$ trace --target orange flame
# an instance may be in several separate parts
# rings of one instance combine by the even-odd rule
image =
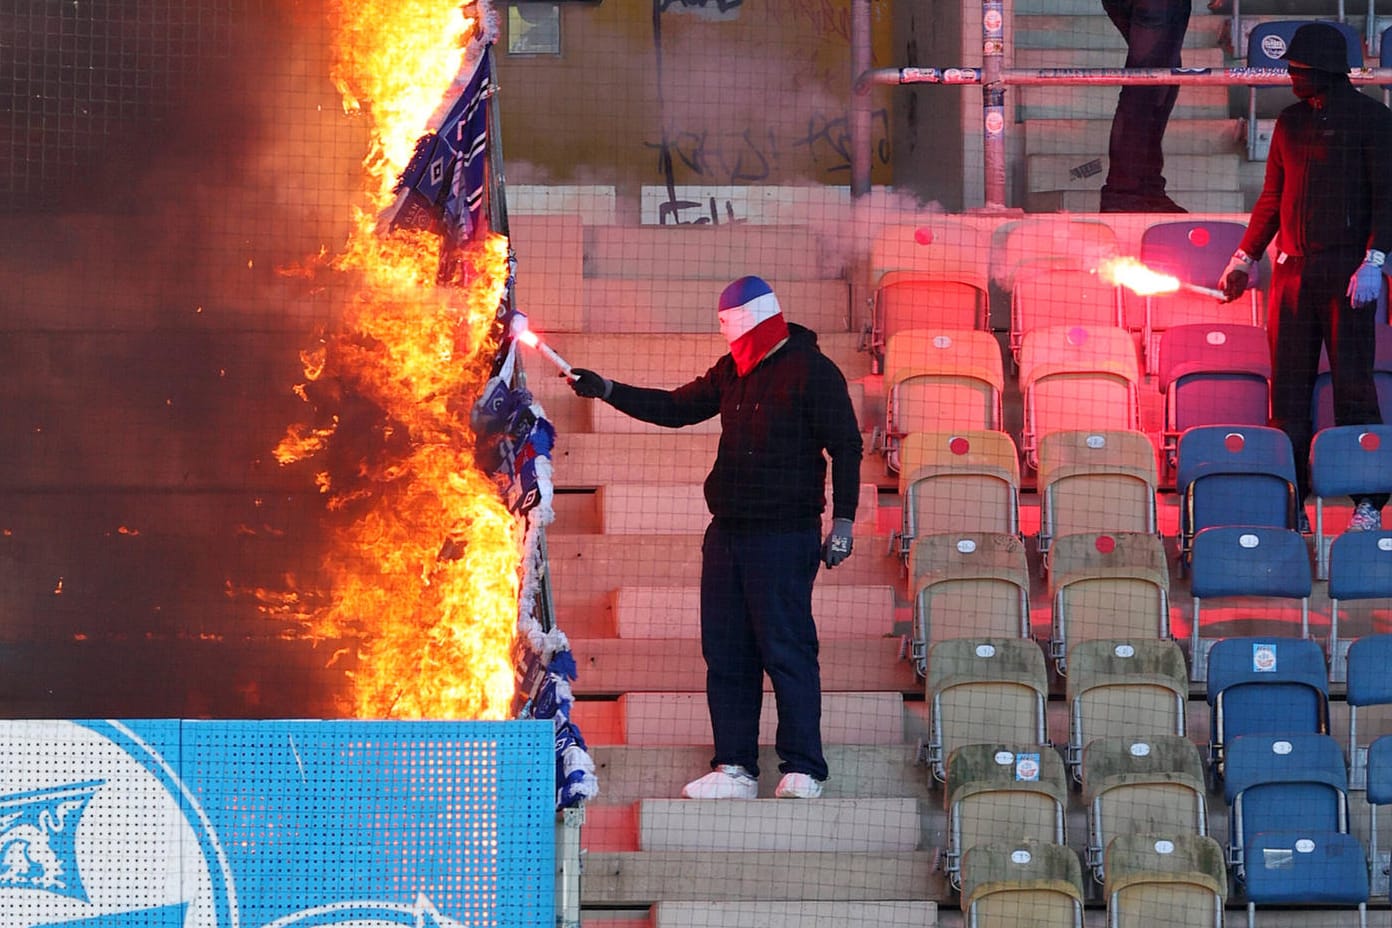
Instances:
[[[321,454],[329,459],[315,479],[330,511],[343,514],[324,561],[333,589],[304,621],[310,636],[358,640],[348,712],[358,717],[505,718],[510,714],[515,683],[513,649],[521,586],[522,526],[508,511],[490,477],[475,468],[468,410],[486,380],[496,344],[488,336],[506,285],[508,245],[504,236],[488,235],[471,245],[465,287],[444,289],[434,286],[441,245],[435,236],[421,233],[377,234],[374,214],[390,201],[392,187],[463,63],[473,23],[456,0],[357,0],[332,4],[337,24],[335,79],[348,110],[372,118],[371,146],[366,158],[368,208],[357,211],[355,231],[331,267],[360,281],[345,310],[344,331],[302,355],[306,382],[295,389],[304,399],[359,411],[353,420],[340,413],[317,426],[293,425],[274,453],[282,465]],[[314,597],[278,603],[280,616]]]
[[[1097,267],[1098,276],[1108,284],[1122,286],[1141,296],[1177,292],[1181,286],[1177,277],[1152,270],[1135,258],[1123,256],[1104,259]]]

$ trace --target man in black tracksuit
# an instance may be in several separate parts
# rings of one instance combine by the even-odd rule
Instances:
[[[712,517],[702,545],[701,608],[702,648],[707,668],[707,697],[715,744],[712,772],[688,784],[682,794],[689,798],[756,798],[759,721],[764,672],[772,682],[778,713],[776,747],[783,776],[775,794],[781,798],[817,798],[828,773],[821,742],[818,640],[811,610],[812,586],[820,563],[833,568],[850,554],[863,442],[843,374],[818,348],[814,332],[784,321],[772,290],[758,277],[745,277],[727,287],[720,300],[721,327],[732,348],[703,375],[673,390],[644,388],[607,380],[591,371],[575,369],[572,386],[578,395],[599,398],[636,419],[668,427],[682,427],[720,415],[721,431],[716,460],[703,488]],[[824,541],[821,536],[828,454],[831,458],[833,527]]]
[[[1312,397],[1322,343],[1330,356],[1335,422],[1341,426],[1382,422],[1373,373],[1376,308],[1383,286],[1383,264],[1392,239],[1392,115],[1379,101],[1360,93],[1349,81],[1345,40],[1338,30],[1326,23],[1310,23],[1297,30],[1285,53],[1293,89],[1300,100],[1280,113],[1273,135],[1263,189],[1254,207],[1245,236],[1219,282],[1228,301],[1246,291],[1252,267],[1275,236],[1279,250],[1274,263],[1268,327],[1272,359],[1272,423],[1290,436],[1295,457],[1300,528],[1309,531],[1302,503],[1309,490],[1309,454],[1312,437]],[[1350,529],[1378,529],[1386,495],[1356,497]]]

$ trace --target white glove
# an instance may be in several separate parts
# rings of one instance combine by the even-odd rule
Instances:
[[[1250,280],[1251,271],[1257,261],[1240,249],[1237,249],[1219,279],[1218,288],[1224,292],[1224,302],[1233,302],[1247,290]]]
[[[1383,277],[1383,265],[1385,261],[1385,253],[1370,248],[1363,262],[1351,277],[1346,292],[1352,306],[1360,306],[1376,302],[1381,293]]]

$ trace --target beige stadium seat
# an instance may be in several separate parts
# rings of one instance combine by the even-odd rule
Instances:
[[[1052,604],[1052,657],[1057,661],[1060,673],[1067,673],[1067,656],[1072,645],[1088,639],[1135,638],[1170,639],[1168,559],[1161,538],[1150,533],[1066,534],[1051,545],[1048,587]]]
[[[939,271],[923,270],[895,270],[884,273],[878,280],[874,297],[874,313],[875,331],[882,334],[882,344],[903,330],[927,328],[987,330],[989,301],[985,280],[977,274],[944,269]]]
[[[1065,759],[1076,780],[1081,781],[1083,750],[1094,739],[1158,735],[1186,735],[1186,709],[1189,692],[1188,674],[1183,654],[1176,642],[1149,638],[1084,640],[1069,650],[1066,698],[1069,711],[1069,735]]]
[[[1107,879],[1104,888],[1107,903],[1109,928],[1154,928],[1158,925],[1173,925],[1188,928],[1222,928],[1228,881],[1222,847],[1211,837],[1189,834],[1164,835],[1133,834],[1116,836],[1105,850]]]
[[[921,536],[913,541],[909,557],[909,583],[913,595],[914,625],[913,657],[918,674],[926,677],[928,648],[937,641],[975,635],[1029,638],[1029,573],[1024,542],[1016,535],[983,533],[957,533]]]
[[[1140,833],[1207,835],[1208,827],[1204,765],[1197,746],[1180,734],[1097,739],[1089,743],[1084,752],[1082,791],[1088,811],[1089,835],[1087,846],[1087,862],[1100,882],[1106,878],[1104,852],[1111,840],[1120,835]]]
[[[902,503],[901,556],[907,556],[910,542],[920,535],[966,532],[1018,534],[1020,465],[1014,442],[1006,432],[988,430],[914,433],[905,437],[900,450],[899,490]]]
[[[1035,841],[1022,841],[1005,844],[979,845],[965,852],[962,863],[960,903],[966,923],[973,928],[1081,928],[1084,902],[1081,868],[1076,854],[1066,846]]]
[[[1024,265],[1017,269],[1011,291],[1011,313],[1010,346],[1012,357],[1018,365],[1024,333],[1037,329],[1060,325],[1085,325],[1091,327],[1124,327],[1120,288],[1106,283],[1092,270],[1069,266],[1058,266],[1055,259],[1044,259]]]
[[[1070,430],[1050,433],[1040,438],[1037,486],[1040,500],[1039,550],[1045,555],[1053,538],[1076,533],[1118,532],[1157,533],[1156,493],[1158,477],[1155,449],[1146,434],[1136,431]]]
[[[1023,400],[1022,448],[1028,467],[1038,468],[1038,440],[1048,432],[1077,429],[1104,430],[1138,430],[1140,426],[1139,409],[1139,369],[1131,334],[1122,328],[1063,325],[1032,330],[1023,337],[1019,368],[1019,385]]]
[[[1037,643],[1029,639],[984,636],[940,641],[929,648],[925,692],[929,705],[930,731],[926,754],[935,779],[942,781],[947,777],[946,758],[958,747],[987,739],[1039,745],[1047,744],[1046,708],[1048,693],[1048,678],[1043,654]]]
[[[896,333],[888,342],[885,366],[886,419],[885,444],[890,471],[898,471],[897,445],[906,434],[923,431],[1001,429],[1004,376],[1000,347],[991,333],[967,330],[915,329]]]
[[[962,856],[977,846],[1033,840],[1045,844],[1065,844],[1065,812],[1069,790],[1061,760],[1051,748],[1027,743],[983,742],[967,744],[953,751],[949,757],[945,801],[948,814],[948,845],[945,868],[953,885],[959,886]]]

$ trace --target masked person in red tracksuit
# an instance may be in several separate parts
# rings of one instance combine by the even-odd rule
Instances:
[[[1267,328],[1272,356],[1272,424],[1289,434],[1295,456],[1300,529],[1310,531],[1303,500],[1309,491],[1309,455],[1313,429],[1311,404],[1322,344],[1327,349],[1332,379],[1335,422],[1341,426],[1382,422],[1373,373],[1376,305],[1384,287],[1383,265],[1392,241],[1392,114],[1385,105],[1359,92],[1348,79],[1347,47],[1341,32],[1326,23],[1309,23],[1296,30],[1284,55],[1298,102],[1283,110],[1276,121],[1264,183],[1243,239],[1218,283],[1228,301],[1235,299],[1247,289],[1252,268],[1274,236],[1279,250],[1274,263]],[[1356,497],[1350,529],[1377,530],[1386,494]]]
[[[758,729],[765,672],[772,683],[778,715],[775,745],[783,775],[774,794],[781,798],[818,798],[828,774],[820,733],[821,699],[817,633],[811,610],[812,587],[819,565],[834,567],[850,555],[863,442],[843,374],[818,348],[814,332],[785,321],[770,285],[756,276],[733,281],[719,297],[720,327],[731,348],[706,373],[672,391],[626,385],[576,367],[571,386],[580,397],[600,398],[629,416],[662,426],[682,427],[720,415],[721,431],[716,460],[703,486],[712,518],[702,542],[701,603],[702,652],[707,666],[707,698],[715,745],[711,772],[685,785],[682,796],[695,799],[756,798],[758,772]],[[825,540],[821,535],[821,516],[825,506],[827,455],[831,460],[833,522]]]

